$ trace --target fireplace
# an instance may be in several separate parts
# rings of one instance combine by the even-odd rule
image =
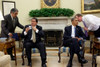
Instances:
[[[38,25],[42,26],[42,28],[45,34],[44,42],[46,46],[51,47],[55,47],[60,45],[62,40],[62,38],[64,31],[65,26],[67,26],[70,22],[68,24],[68,18],[66,17],[38,17],[39,23],[38,21]]]
[[[50,47],[56,47],[60,45],[62,40],[63,30],[44,30],[44,35],[45,33],[44,40],[45,46]]]

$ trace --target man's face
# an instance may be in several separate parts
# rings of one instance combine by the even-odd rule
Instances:
[[[74,19],[72,22],[72,23],[74,26],[78,25],[78,19]]]
[[[37,24],[36,20],[34,19],[32,19],[31,22],[31,26],[36,26]]]
[[[82,16],[77,17],[79,16],[76,16],[76,17],[80,23],[82,20]]]
[[[11,13],[13,18],[16,18],[18,14],[18,11],[17,11],[13,13]]]

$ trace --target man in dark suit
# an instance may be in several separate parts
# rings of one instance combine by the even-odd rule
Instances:
[[[78,57],[78,61],[81,62],[86,63],[87,61],[85,59],[83,60],[80,55],[79,53],[80,51],[79,41],[86,38],[85,35],[82,30],[80,26],[78,26],[78,19],[74,18],[71,19],[72,25],[70,26],[65,27],[65,30],[63,38],[64,38],[63,41],[63,45],[66,46],[70,47],[70,57],[67,67],[72,67],[72,61],[74,54],[75,53],[76,53]]]
[[[31,66],[31,48],[38,48],[38,49],[40,53],[42,63],[42,67],[47,67],[46,64],[46,51],[45,46],[41,40],[41,37],[45,36],[44,35],[43,30],[42,32],[42,27],[37,25],[38,21],[37,18],[32,18],[31,21],[31,25],[26,25],[22,33],[22,37],[24,38],[24,46],[26,49],[26,53],[28,60],[28,66]]]
[[[20,24],[17,16],[18,12],[19,11],[15,8],[12,8],[10,12],[10,14],[9,14],[5,16],[4,15],[4,20],[2,20],[1,27],[2,31],[1,29],[1,37],[7,37],[5,38],[12,37],[14,32],[16,28],[16,26],[20,27],[22,30],[24,27],[24,26]],[[12,60],[14,60],[14,58],[12,54],[12,48],[8,48],[10,49],[7,49],[8,54],[10,54]]]

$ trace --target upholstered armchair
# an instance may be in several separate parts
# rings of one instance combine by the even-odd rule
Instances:
[[[70,56],[69,55],[70,48],[68,47],[69,50],[67,51],[66,47],[63,47],[63,40],[61,44],[59,47],[58,55],[59,59],[58,61],[60,64],[61,60],[61,55],[63,52],[67,52],[68,55],[66,56]],[[80,53],[81,57],[84,57],[85,47],[85,40],[82,40],[81,43],[80,48],[81,52]],[[83,67],[83,63],[81,63],[81,67]],[[63,48],[63,49],[62,50],[62,48]]]
[[[97,67],[100,67],[100,56],[97,56],[96,59],[96,63]]]
[[[3,54],[5,53],[0,51],[0,67],[11,67],[11,62],[10,55],[5,55]]]

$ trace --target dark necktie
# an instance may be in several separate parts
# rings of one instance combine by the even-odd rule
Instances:
[[[85,33],[86,37],[88,37],[88,33],[85,29]],[[82,21],[85,27],[87,28],[87,27],[84,21]]]
[[[76,32],[76,27],[74,27],[74,31],[75,35],[75,38],[77,33]]]

